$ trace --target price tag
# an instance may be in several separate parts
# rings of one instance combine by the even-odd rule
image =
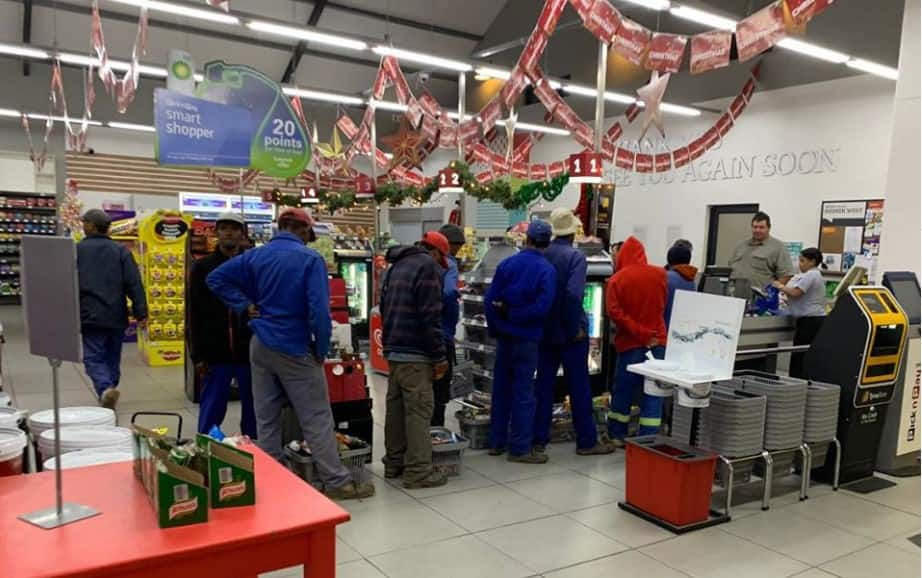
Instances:
[[[449,167],[439,171],[438,180],[439,188],[439,192],[464,192],[461,176],[455,169]]]
[[[587,152],[570,155],[567,163],[570,176],[570,182],[581,183],[601,183],[603,166],[601,155],[596,153]]]
[[[365,175],[361,175],[356,178],[355,182],[356,198],[359,199],[365,199],[372,198],[376,192],[375,183],[371,178]]]

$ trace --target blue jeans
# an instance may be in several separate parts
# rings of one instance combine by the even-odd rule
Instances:
[[[562,363],[570,397],[572,416],[577,436],[577,449],[588,449],[594,447],[598,440],[594,421],[588,363],[589,341],[586,339],[582,341],[559,344],[542,343],[539,349],[539,360],[535,387],[536,405],[536,415],[534,429],[534,445],[548,445],[550,438],[550,428],[552,420],[553,391],[558,369]]]
[[[652,435],[659,432],[661,423],[662,398],[643,394],[644,376],[627,371],[627,366],[645,361],[648,348],[636,348],[617,353],[617,358],[608,423],[609,436],[613,439],[623,439],[627,433],[630,416],[630,408],[635,396],[641,395],[640,412],[639,435]],[[656,347],[651,350],[657,359],[663,359],[665,354],[665,347]]]
[[[538,362],[538,343],[524,341],[518,338],[500,337],[497,341],[491,408],[490,446],[494,448],[508,448],[510,455],[522,455],[531,453],[536,402],[535,398],[534,377]]]
[[[207,434],[213,426],[221,426],[226,414],[227,406],[230,394],[232,379],[236,378],[240,395],[241,407],[241,432],[253,439],[257,439],[257,431],[251,380],[250,368],[248,364],[208,364],[206,373],[203,380],[202,386],[198,426],[198,432]]]
[[[98,398],[108,389],[117,387],[120,380],[120,367],[122,347],[125,330],[120,329],[89,327],[82,327],[83,359],[86,373],[92,381]]]

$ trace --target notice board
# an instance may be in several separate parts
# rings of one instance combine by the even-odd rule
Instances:
[[[862,265],[870,271],[874,270],[879,251],[884,209],[884,199],[869,199],[850,201],[826,201],[822,203],[818,245],[824,256],[824,261],[830,272],[846,272],[854,265]]]

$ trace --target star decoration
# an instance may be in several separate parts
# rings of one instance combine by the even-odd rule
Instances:
[[[643,103],[645,110],[645,115],[642,123],[641,132],[638,140],[642,141],[651,125],[655,125],[659,130],[660,134],[665,138],[665,134],[660,106],[670,77],[669,73],[662,75],[657,71],[653,71],[649,83],[638,89],[637,92],[639,100]]]
[[[331,138],[331,142],[325,143],[319,142],[317,127],[315,122],[313,138],[314,146],[319,156],[327,161],[336,167],[334,173],[350,174],[349,160],[346,154],[346,149],[343,147],[338,128],[334,126]]]
[[[387,170],[388,172],[401,165],[422,170],[422,163],[425,156],[420,153],[419,145],[425,140],[421,133],[412,131],[409,122],[405,118],[401,120],[398,133],[381,138],[382,142],[390,146],[394,155]]]
[[[507,143],[506,160],[509,161],[512,157],[515,142],[515,128],[518,116],[514,109],[510,110],[508,118],[504,121],[507,139]]]

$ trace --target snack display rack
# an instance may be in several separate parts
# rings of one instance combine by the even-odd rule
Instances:
[[[0,191],[0,303],[18,303],[20,298],[20,267],[19,246],[22,235],[55,235],[58,229],[57,202],[54,194]]]

